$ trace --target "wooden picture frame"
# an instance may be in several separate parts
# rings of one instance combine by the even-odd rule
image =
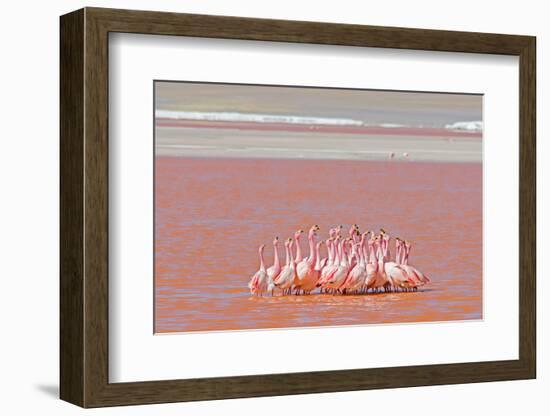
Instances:
[[[370,389],[527,379],[536,378],[536,218],[535,65],[536,42],[534,37],[524,36],[292,21],[92,8],[86,8],[62,16],[60,20],[61,111],[60,130],[61,139],[60,286],[60,395],[62,399],[83,407],[92,407],[345,391]],[[519,208],[519,359],[515,360],[298,373],[123,383],[110,383],[108,377],[108,173],[108,35],[112,32],[355,46],[510,55],[519,56],[520,77],[519,84],[520,155]]]

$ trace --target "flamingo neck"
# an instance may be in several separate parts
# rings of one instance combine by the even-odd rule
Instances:
[[[277,244],[275,244],[273,245],[274,251],[274,265],[276,268],[280,268],[280,261],[278,253]]]
[[[401,264],[401,244],[400,242],[396,240],[395,243],[395,261],[397,264]]]
[[[294,259],[292,251],[292,245],[293,245],[291,242],[290,247],[290,251],[289,249],[290,257],[290,263],[288,264],[293,265],[294,261]]]
[[[308,262],[311,264],[315,264],[316,258],[315,243],[314,234],[310,233],[308,236],[309,246],[309,251]]]
[[[299,234],[298,234],[295,239],[296,243],[296,261],[300,261],[302,258],[302,254],[301,250],[300,239],[301,235]]]
[[[380,251],[376,254],[378,254],[378,260],[379,264],[382,268],[383,270],[383,266],[385,262],[385,256],[383,251]]]
[[[333,260],[333,255],[332,244],[333,244],[331,240],[327,240],[326,245],[327,243],[328,259],[327,264],[332,264]]]
[[[341,246],[341,265],[345,267],[346,266],[348,265],[348,262],[346,246],[345,242],[343,242]]]
[[[404,261],[403,264],[408,265],[408,261],[410,252],[411,246],[407,247],[405,247]]]
[[[289,249],[289,244],[287,244],[289,243],[285,244],[286,263],[285,263],[288,268],[290,260]]]
[[[340,248],[340,243],[338,240],[334,245],[334,264],[335,266],[340,264],[341,255]]]
[[[320,269],[320,244],[317,244],[315,250],[316,260],[315,265],[315,269],[318,270]]]
[[[263,248],[260,248],[259,252],[260,260],[260,270],[264,271],[266,270],[265,265],[263,254]]]
[[[360,243],[358,252],[359,254],[359,258],[358,262],[362,265],[366,264],[365,263],[365,259],[364,248],[365,243],[364,238],[363,238]]]

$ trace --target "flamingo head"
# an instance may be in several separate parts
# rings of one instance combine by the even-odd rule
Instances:
[[[317,231],[321,229],[320,228],[318,225],[313,225],[310,229],[308,235],[310,238],[317,235]]]
[[[292,241],[292,237],[288,238],[285,241],[285,248],[289,248],[290,246],[290,242]]]
[[[273,241],[273,246],[277,246],[279,242],[278,236],[276,236]]]
[[[301,236],[304,232],[304,230],[300,229],[295,232],[294,237],[297,240],[299,240]]]
[[[265,244],[263,244],[259,246],[259,251],[260,253],[263,252],[264,248],[265,250]]]

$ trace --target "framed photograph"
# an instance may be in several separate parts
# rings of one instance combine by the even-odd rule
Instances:
[[[60,349],[61,399],[85,407],[92,407],[526,379],[536,377],[535,172],[535,37],[91,8],[61,16],[61,262]]]

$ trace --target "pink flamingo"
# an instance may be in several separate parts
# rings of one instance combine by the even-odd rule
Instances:
[[[325,286],[330,289],[339,290],[342,284],[346,279],[350,269],[350,264],[349,266],[348,259],[347,247],[349,240],[351,239],[347,238],[339,243],[337,247],[337,251],[340,259],[340,262],[336,269],[328,281]]]
[[[423,273],[414,267],[409,265],[408,263],[409,255],[410,257],[410,252],[412,248],[412,244],[407,241],[405,241],[405,253],[404,264],[408,266],[413,268],[416,274],[420,276],[420,278],[424,284],[431,282],[431,279]]]
[[[328,264],[325,267],[322,271],[322,276],[317,285],[319,287],[321,287],[321,292],[326,291],[329,289],[327,285],[328,282],[332,277],[334,273],[338,268],[340,263],[340,254],[338,248],[341,240],[341,236],[337,235],[334,239],[330,240],[331,249],[332,253],[332,261]],[[327,245],[329,243],[327,240]]]
[[[327,276],[333,265],[334,257],[334,243],[335,237],[331,237],[326,240],[326,244],[328,253],[328,258],[322,260],[325,260],[325,263],[321,270],[320,277],[316,286],[320,288],[326,281]],[[321,293],[322,293],[323,289],[321,287]]]
[[[251,279],[248,285],[252,295],[261,296],[265,293],[273,290],[273,281],[269,277],[267,273],[263,256],[265,245],[261,245],[259,248],[260,268],[254,275]]]
[[[315,250],[316,262],[313,271],[309,273],[305,279],[301,280],[300,284],[301,288],[304,292],[304,294],[308,294],[315,289],[319,280],[322,268],[321,264],[320,255],[320,248],[324,241],[319,241],[316,245]]]
[[[367,242],[367,246],[364,250],[364,255],[366,260],[368,261],[366,267],[367,275],[365,281],[364,288],[365,293],[370,289],[374,290],[374,286],[376,282],[378,275],[378,260],[376,255],[375,244],[376,240],[375,235],[372,231],[369,231],[365,234],[370,234],[371,236]]]
[[[329,231],[329,238],[325,241],[326,247],[327,245],[328,258],[326,257],[321,259],[320,261],[320,265],[321,271],[325,269],[326,267],[327,266],[331,264],[333,259],[332,247],[332,242],[336,236],[336,235],[339,230],[339,228],[331,228]],[[340,228],[342,227],[341,225]]]
[[[406,289],[410,287],[414,283],[409,277],[407,272],[396,262],[389,261],[390,256],[389,247],[390,237],[388,234],[384,233],[382,240],[383,252],[384,259],[389,259],[384,263],[385,271],[386,275],[388,279],[388,286],[386,286],[386,290],[396,290],[397,288]]]
[[[315,240],[316,234],[319,229],[319,225],[315,225],[310,228],[308,233],[309,251],[309,256],[302,260],[301,262],[297,263],[296,270],[298,278],[296,284],[296,293],[298,294],[300,289],[304,290],[302,286],[304,283],[308,284],[312,279],[312,274],[314,274],[314,270],[316,262]]]
[[[374,240],[373,247],[377,264],[376,276],[370,287],[375,291],[380,291],[383,287],[386,291],[390,283],[388,279],[387,275],[385,271],[385,263],[383,249],[382,237],[379,235],[377,235]]]
[[[396,263],[399,264],[400,268],[404,270],[408,277],[408,282],[402,285],[402,289],[407,291],[412,290],[417,290],[417,287],[422,284],[420,277],[416,274],[415,269],[408,265],[404,264],[405,250],[405,245],[404,241],[397,237],[395,242],[396,246]]]
[[[343,290],[348,291],[356,292],[364,286],[367,275],[366,263],[365,261],[364,252],[365,238],[366,234],[363,234],[360,241],[354,251],[354,256],[357,258],[355,266],[350,271],[346,280],[341,287]]]
[[[274,262],[272,266],[267,269],[268,276],[273,280],[271,281],[275,281],[282,269],[278,253],[278,245],[279,241],[277,236],[273,241],[274,258]]]
[[[277,279],[274,283],[275,286],[283,291],[283,295],[284,293],[290,294],[293,285],[296,277],[296,273],[294,260],[292,251],[293,249],[293,242],[291,237],[285,243],[286,259],[286,263],[279,275]]]
[[[413,284],[410,288],[417,290],[417,287],[429,283],[431,280],[416,268],[408,264],[408,261],[412,245],[408,241],[404,241],[396,237],[396,261],[406,272],[411,280]]]

